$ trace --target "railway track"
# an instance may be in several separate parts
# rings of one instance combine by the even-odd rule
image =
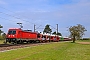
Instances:
[[[0,52],[2,52],[14,49],[22,48],[27,47],[36,46],[44,44],[48,44],[46,43],[34,43],[28,44],[24,43],[26,44],[0,44]]]

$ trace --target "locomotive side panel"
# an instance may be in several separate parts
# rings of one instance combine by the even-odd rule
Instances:
[[[29,32],[21,31],[19,35],[17,36],[23,40],[36,40],[37,38],[37,34],[33,32]]]

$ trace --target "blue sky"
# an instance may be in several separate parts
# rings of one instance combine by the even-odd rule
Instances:
[[[54,28],[52,27],[56,28],[56,24],[59,24],[59,32],[61,32],[63,36],[68,36],[69,34],[68,30],[67,32],[68,28],[67,27],[73,26],[79,24],[84,25],[87,30],[87,32],[85,32],[85,36],[83,37],[90,37],[90,27],[89,29],[90,21],[90,0],[0,0],[0,24],[3,25],[3,29],[1,29],[5,31],[3,32],[8,32],[6,31],[10,28],[17,28],[20,26],[15,23],[20,22],[22,22],[24,27],[23,29],[32,29],[33,31],[33,26],[35,23],[37,28],[39,26],[42,25],[40,28],[43,28],[46,24],[50,24],[51,26],[51,28]],[[43,29],[36,29],[39,31],[43,31]],[[55,31],[55,29],[53,29],[51,30]]]

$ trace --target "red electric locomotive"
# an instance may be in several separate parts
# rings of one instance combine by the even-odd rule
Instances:
[[[28,30],[23,30],[19,28],[11,28],[10,30],[9,28],[6,38],[6,42],[12,43],[10,42],[16,43],[21,42],[19,43],[24,42],[26,41],[27,42],[34,40],[37,40],[37,35],[39,35],[35,32],[32,32]]]

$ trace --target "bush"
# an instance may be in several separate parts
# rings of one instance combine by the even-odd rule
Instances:
[[[83,40],[90,40],[90,38],[83,38]]]

